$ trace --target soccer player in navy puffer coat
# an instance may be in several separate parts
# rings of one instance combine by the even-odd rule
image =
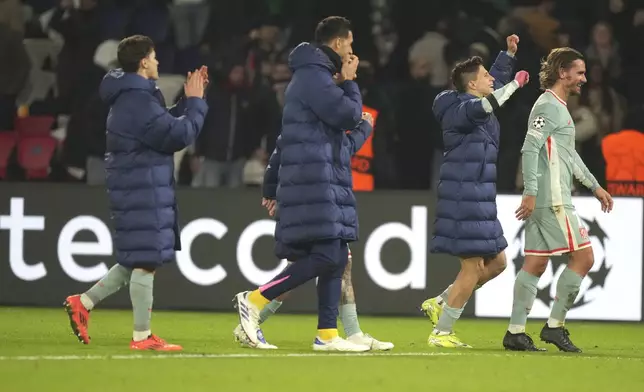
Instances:
[[[497,217],[496,195],[497,161],[500,137],[500,126],[494,112],[508,100],[517,90],[528,82],[528,72],[521,71],[511,78],[519,38],[515,34],[507,37],[508,50],[499,54],[488,73],[480,57],[474,57],[456,65],[452,73],[452,81],[456,89],[442,92],[434,100],[433,111],[443,130],[444,150],[440,174],[434,231],[431,246],[431,253],[444,253],[456,256],[460,259],[461,270],[453,284],[438,297],[426,301],[420,306],[434,323],[434,329],[428,339],[428,345],[438,347],[469,347],[454,335],[453,324],[460,316],[465,305],[475,289],[497,276],[505,269],[506,261],[504,250],[508,245]]]
[[[355,198],[352,190],[351,157],[361,147],[372,131],[371,123],[363,119],[361,94],[355,79],[358,60],[352,53],[353,38],[349,21],[340,17],[328,17],[317,25],[315,44],[303,43],[296,47],[289,56],[289,65],[294,74],[286,90],[279,150],[279,169],[276,193],[277,204],[276,255],[294,262],[291,266],[268,283],[255,291],[240,293],[236,296],[241,326],[252,344],[261,348],[266,343],[259,329],[259,314],[270,301],[312,279],[318,277],[318,334],[312,349],[320,351],[365,351],[370,348],[338,337],[337,322],[342,276],[348,257],[348,242],[358,240],[358,221]]]
[[[158,78],[158,65],[153,42],[146,36],[132,36],[121,41],[118,48],[118,59],[122,68],[110,71],[104,78],[100,87],[101,99],[111,106],[106,125],[106,182],[110,212],[114,230],[114,244],[117,264],[95,285],[83,294],[68,297],[65,302],[74,334],[85,344],[89,343],[88,326],[90,310],[103,299],[129,284],[134,316],[134,330],[130,348],[137,350],[177,351],[182,347],[168,343],[151,333],[150,324],[153,295],[154,272],[159,267],[174,260],[175,251],[181,249],[175,189],[173,154],[194,143],[201,130],[208,107],[203,98],[207,75],[206,67],[189,74],[184,89],[186,97],[170,110],[166,109],[164,98],[154,81]]]

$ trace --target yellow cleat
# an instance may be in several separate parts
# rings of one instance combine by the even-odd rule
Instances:
[[[438,304],[437,298],[431,298],[424,301],[421,305],[421,311],[429,318],[431,322],[433,327],[435,328],[441,315],[443,310],[442,306]]]
[[[432,332],[429,337],[427,342],[430,347],[451,348],[471,348],[473,347],[462,342],[454,333],[440,332]]]

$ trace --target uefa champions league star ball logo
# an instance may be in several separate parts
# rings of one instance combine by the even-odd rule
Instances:
[[[539,116],[535,118],[532,123],[532,127],[537,130],[541,130],[545,125],[545,119],[541,116]]]
[[[603,289],[608,275],[613,267],[608,268],[606,261],[606,241],[609,237],[594,218],[592,222],[583,218],[580,218],[585,227],[580,230],[586,230],[589,238],[595,237],[598,241],[602,249],[598,249],[594,246],[595,262],[595,266],[599,264],[600,268],[594,272],[589,272],[587,276],[591,281],[591,283],[586,290],[583,290],[584,284],[576,301],[573,305],[571,309],[577,308],[588,304],[594,301],[586,298],[586,292],[596,287]],[[561,267],[567,265],[568,261],[568,255],[550,256],[550,260],[552,267],[552,277],[545,287],[537,289],[537,300],[540,300],[546,306],[550,307],[554,298],[551,294],[555,291],[552,286],[557,284],[554,280],[554,276]],[[525,224],[523,224],[518,231],[514,239],[520,245],[517,254],[512,260],[514,264],[516,273],[522,268],[524,261],[523,248],[524,250],[524,236]],[[544,281],[545,275],[543,275],[540,283]],[[598,255],[601,256],[601,260],[596,259]],[[598,243],[594,241],[594,245]]]

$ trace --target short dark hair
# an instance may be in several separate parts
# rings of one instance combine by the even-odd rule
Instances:
[[[451,79],[453,84],[457,91],[462,93],[467,91],[467,85],[473,78],[483,64],[483,59],[478,56],[474,56],[468,59],[457,63],[452,71]]]
[[[347,38],[351,29],[351,22],[346,18],[338,16],[330,16],[319,22],[315,31],[315,41],[319,44],[325,44],[336,38]]]
[[[542,61],[539,75],[540,85],[543,90],[552,88],[559,79],[559,71],[562,69],[566,70],[570,68],[575,60],[584,60],[584,56],[577,50],[567,47],[566,47],[552,49],[546,59]]]
[[[117,55],[118,61],[124,72],[137,72],[139,69],[141,60],[142,60],[151,54],[155,49],[153,41],[149,37],[141,35],[134,35],[121,40],[118,46]]]

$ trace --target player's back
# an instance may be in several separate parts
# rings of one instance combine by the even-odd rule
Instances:
[[[565,102],[550,90],[546,90],[536,101],[530,114],[526,139],[521,153],[538,152],[537,182],[538,188],[536,207],[540,208],[563,205],[572,207],[571,192],[573,173],[573,158],[575,147],[575,130],[574,123]]]

